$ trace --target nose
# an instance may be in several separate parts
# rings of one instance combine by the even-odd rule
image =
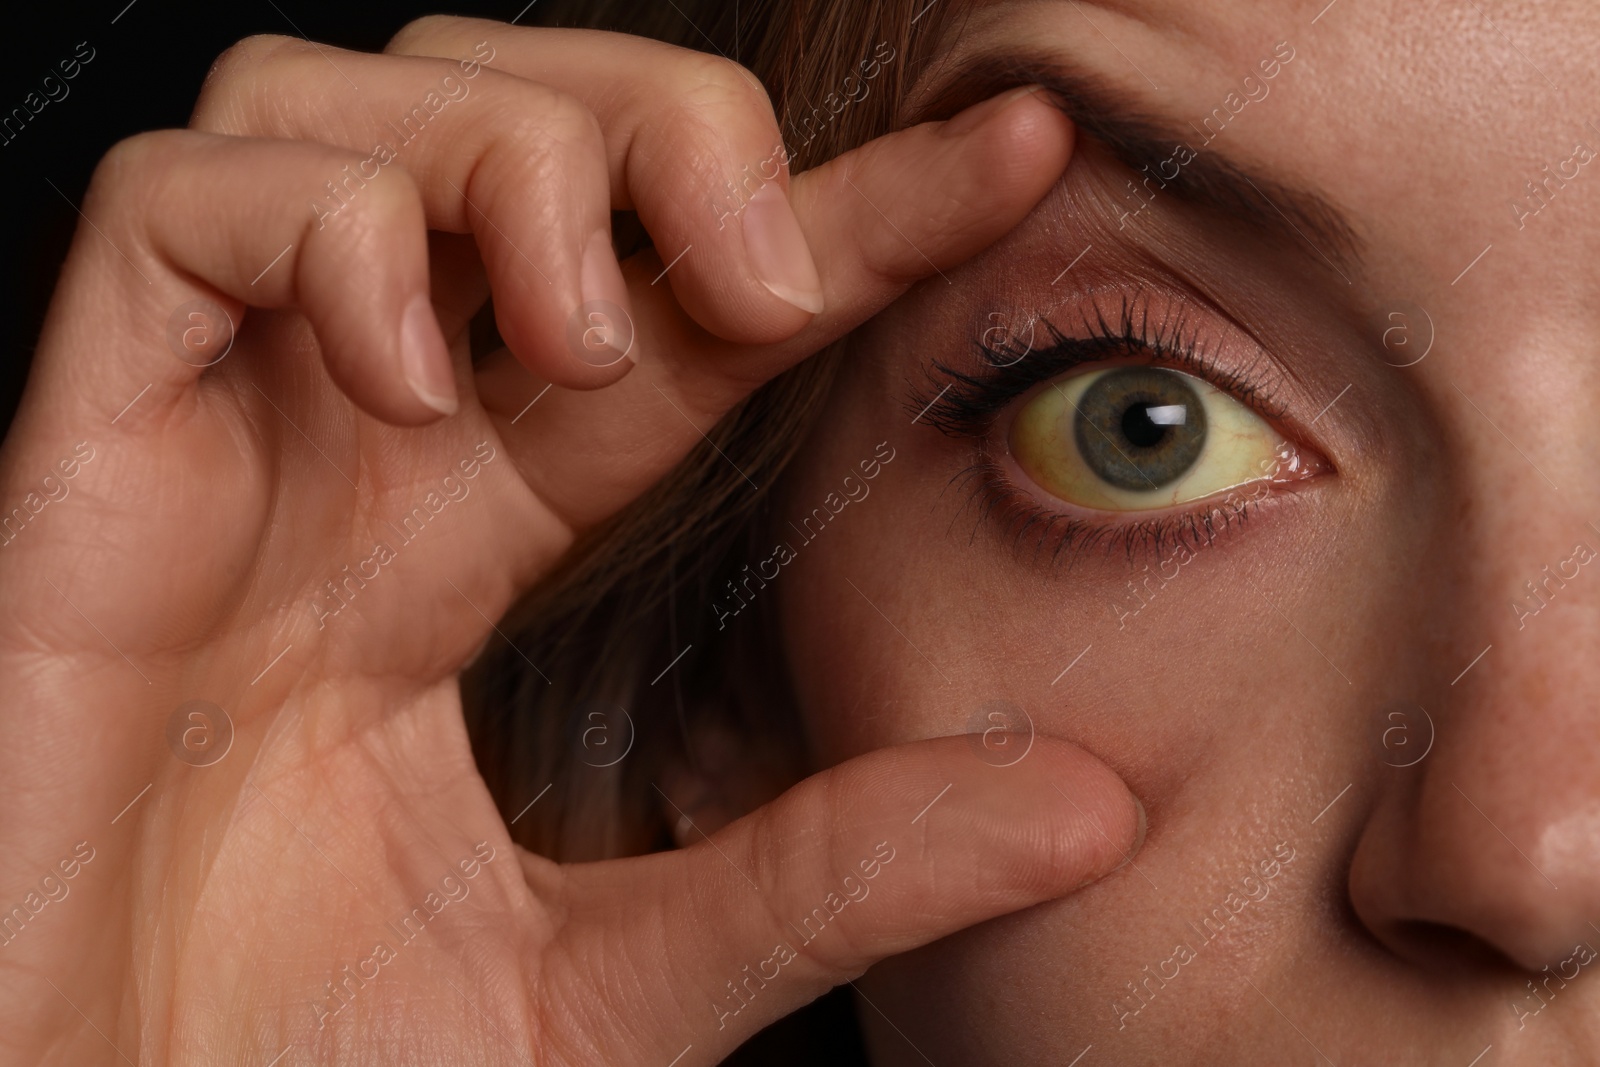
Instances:
[[[1456,664],[1486,648],[1452,684],[1439,683],[1434,747],[1425,760],[1406,768],[1383,768],[1389,778],[1358,843],[1350,874],[1351,901],[1362,921],[1386,946],[1416,963],[1438,965],[1460,962],[1462,954],[1499,956],[1531,971],[1557,966],[1600,945],[1600,661],[1600,535],[1570,512],[1563,521],[1540,522],[1539,536],[1520,535],[1502,563],[1478,571],[1469,595],[1483,606],[1460,613],[1452,632],[1475,635]]]

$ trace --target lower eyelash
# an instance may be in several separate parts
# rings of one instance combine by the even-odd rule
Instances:
[[[1206,378],[1270,420],[1283,415],[1255,379],[1217,366],[1200,332],[1181,305],[1153,321],[1145,294],[1124,294],[1119,312],[1111,320],[1097,307],[1083,318],[1084,336],[1068,336],[1050,322],[1042,322],[1051,342],[1040,350],[1011,342],[997,347],[980,338],[974,342],[989,371],[972,375],[939,362],[929,369],[930,383],[948,379],[935,396],[912,395],[906,409],[945,435],[976,440],[973,461],[953,478],[952,483],[970,483],[966,508],[976,505],[980,515],[971,537],[985,524],[994,521],[1014,551],[1048,556],[1052,565],[1099,547],[1109,556],[1123,552],[1131,563],[1146,554],[1162,560],[1182,546],[1194,551],[1246,521],[1257,509],[1285,494],[1275,493],[1249,500],[1223,498],[1197,502],[1190,510],[1130,521],[1086,519],[1041,507],[1032,494],[1016,485],[985,449],[995,418],[1011,401],[1029,389],[1078,366],[1123,355],[1147,355],[1153,365],[1172,366]]]
[[[1278,502],[1285,493],[1270,493],[1254,499],[1234,499],[1229,495],[1201,502],[1199,508],[1131,522],[1100,522],[1042,508],[1030,493],[1014,484],[980,446],[971,462],[950,480],[962,485],[967,497],[963,511],[976,506],[979,514],[969,537],[975,540],[983,526],[994,523],[1002,539],[1019,555],[1028,555],[1035,560],[1046,556],[1052,566],[1071,561],[1099,547],[1109,557],[1123,554],[1131,565],[1143,558],[1166,559],[1181,547],[1193,552],[1214,543],[1218,537],[1240,526],[1263,507]]]

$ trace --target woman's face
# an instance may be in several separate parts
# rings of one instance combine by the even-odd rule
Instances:
[[[1099,86],[1085,121],[1149,167],[1135,170],[1086,132],[1057,190],[1000,246],[914,291],[864,329],[776,516],[795,557],[778,583],[786,645],[808,729],[826,763],[898,742],[1010,724],[1082,745],[1120,772],[1148,809],[1149,837],[1134,863],[1070,898],[991,923],[878,967],[860,985],[877,1009],[862,1012],[879,1063],[1027,1063],[1092,1063],[1593,1064],[1600,1044],[1600,660],[1600,478],[1600,360],[1600,19],[1588,5],[1468,0],[1422,5],[1351,0],[1085,3],[1042,0],[977,8],[923,87],[983,57],[1055,61],[1064,87]],[[973,755],[1001,765],[1020,753],[997,744]],[[1096,373],[1124,365],[1163,368],[1145,375]]]

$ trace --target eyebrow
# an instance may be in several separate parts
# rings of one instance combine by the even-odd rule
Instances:
[[[1011,88],[1037,83],[1049,91],[1046,95],[1084,133],[1105,146],[1123,165],[1136,172],[1168,162],[1180,143],[1195,154],[1174,179],[1161,176],[1175,198],[1310,253],[1350,283],[1345,269],[1359,267],[1362,244],[1347,218],[1322,196],[1248,171],[1212,149],[1191,124],[1187,130],[1129,105],[1126,94],[1096,75],[1078,71],[1060,57],[1038,53],[980,54],[943,75],[907,118],[912,123],[945,118]]]

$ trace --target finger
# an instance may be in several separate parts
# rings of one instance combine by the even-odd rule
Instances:
[[[1055,183],[1071,158],[1074,128],[1058,109],[1038,96],[1038,86],[1026,86],[977,104],[946,122],[928,122],[875,140],[799,176],[792,198],[809,243],[818,249],[826,300],[850,321],[902,294],[910,284],[931,276],[948,285],[944,272],[978,253],[1016,226]],[[816,335],[800,334],[775,351],[801,349],[836,330],[835,322],[815,323]]]
[[[475,19],[434,16],[409,24],[387,47],[391,53],[459,58],[482,44],[493,53],[496,68],[570,94],[595,113],[605,137],[613,207],[635,210],[668,270],[664,280],[689,316],[713,335],[740,343],[770,343],[790,336],[823,307],[824,299],[816,264],[786,196],[789,183],[787,150],[766,90],[751,72],[726,59],[636,36],[585,30],[530,29]]]
[[[644,858],[568,867],[562,894],[568,921],[540,973],[568,984],[555,993],[627,983],[629,1010],[617,1013],[607,998],[570,998],[579,1031],[593,1036],[601,1063],[666,1062],[692,1044],[691,1063],[715,1063],[756,1030],[885,959],[997,916],[1065,895],[1126,863],[1143,839],[1143,811],[1118,777],[1102,763],[1075,746],[1038,737],[1026,758],[1005,768],[975,758],[968,738],[942,738],[871,753],[808,779],[768,806],[688,849]]]
[[[350,206],[321,228],[308,216],[298,193],[352,162],[352,153],[319,145],[229,138],[186,131],[164,131],[136,136],[112,148],[97,170],[81,210],[90,222],[76,236],[45,332],[64,331],[54,351],[101,353],[106,362],[91,376],[62,360],[41,371],[68,389],[94,385],[90,402],[102,407],[149,385],[152,401],[170,403],[197,380],[210,360],[226,357],[201,343],[239,328],[246,308],[296,308],[310,320],[330,376],[359,407],[394,424],[421,424],[456,409],[456,385],[448,351],[430,304],[426,233],[418,192],[403,173]],[[107,329],[108,300],[120,319]],[[224,315],[233,327],[220,330],[216,319]],[[101,388],[109,380],[122,382],[118,389]]]
[[[793,197],[802,226],[818,255],[828,307],[800,332],[782,344],[754,347],[719,342],[691,323],[649,279],[661,268],[655,255],[642,255],[626,263],[644,355],[638,371],[601,393],[586,396],[557,388],[540,397],[545,382],[523,383],[490,362],[481,369],[479,389],[530,485],[568,522],[581,527],[605,518],[670,468],[727,410],[760,384],[861,324],[927,275],[931,284],[947,284],[938,274],[982,250],[1016,226],[1058,180],[1072,152],[1072,126],[1057,109],[1031,93],[979,104],[948,123],[928,123],[888,135],[795,178]],[[536,462],[554,449],[567,458],[560,467]]]
[[[574,322],[587,324],[584,308],[615,308],[614,320],[629,319],[629,297],[611,243],[606,148],[595,118],[578,100],[564,93],[484,68],[469,56],[466,62],[379,56],[317,47],[294,39],[261,37],[244,40],[225,53],[207,82],[191,123],[197,128],[237,135],[316,141],[358,152],[345,166],[314,178],[298,191],[307,218],[323,227],[403,170],[417,183],[429,228],[475,235],[492,286],[499,332],[521,362],[543,378],[574,388],[593,388],[616,380],[632,366],[627,335],[607,334],[589,346],[574,343]],[[362,88],[351,94],[346,77]]]
[[[757,348],[721,342],[703,330],[655,280],[668,264],[650,253],[629,264],[632,311],[620,326],[633,325],[634,353],[655,366],[586,401],[562,390],[579,383],[539,357],[525,337],[541,328],[527,301],[496,300],[514,354],[536,374],[523,388],[510,388],[502,371],[480,381],[485,402],[500,411],[503,431],[551,382],[557,386],[511,437],[524,474],[567,521],[583,526],[610,514],[671,466],[730,406],[763,381],[867,319],[922,275],[945,269],[1001,236],[1026,214],[1058,176],[1070,153],[1071,127],[1055,108],[1026,97],[998,107],[981,105],[948,124],[928,124],[892,135],[794,180],[799,227],[822,256],[826,309],[787,342]],[[311,79],[340,77],[320,55],[279,44],[252,61],[230,60],[208,89],[218,115],[259,111],[258,118],[228,121],[279,122],[270,132],[315,136],[315,129],[271,117],[304,109],[283,109],[278,95],[227,77],[228,66],[255,71],[265,84],[289,91],[268,68],[292,65],[298,93]],[[410,82],[397,91],[389,83],[397,58],[340,55],[337,65],[374,88],[361,94],[384,102],[373,112],[321,109],[339,123],[355,123],[340,136],[358,137],[364,122],[386,121],[420,90]],[[461,185],[447,170],[473,158],[473,152],[452,150],[447,123],[407,145],[407,160],[425,191]],[[468,38],[494,24],[445,20],[438,24],[457,27],[460,40],[443,42],[463,55],[484,54]],[[480,204],[485,247],[508,236],[500,208]],[[607,338],[610,318],[578,318],[579,336]],[[429,78],[458,66],[435,59],[409,61],[431,64]],[[533,466],[536,455],[566,456],[564,464]],[[510,182],[509,202],[529,201],[520,183]],[[527,331],[506,324],[519,315],[527,315]],[[620,148],[608,139],[614,177]],[[469,126],[459,110],[439,117]],[[492,71],[479,71],[479,83],[487,86]],[[464,218],[475,214],[455,201]]]

